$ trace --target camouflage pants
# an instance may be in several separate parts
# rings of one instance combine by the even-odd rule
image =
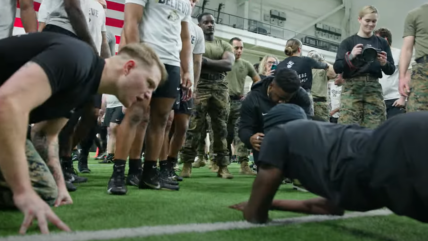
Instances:
[[[184,163],[192,163],[197,155],[197,150],[202,138],[202,134],[207,114],[210,114],[213,137],[213,161],[219,166],[227,166],[229,163],[229,155],[227,145],[227,122],[229,111],[229,98],[228,89],[223,87],[212,86],[212,88],[200,88],[198,84],[198,89],[194,109],[194,114],[191,116],[189,128],[187,132],[185,143],[182,149],[182,159]]]
[[[230,105],[230,112],[229,116],[227,129],[228,131],[228,146],[230,146],[233,142],[235,150],[235,151],[238,158],[238,162],[247,162],[249,161],[249,157],[248,157],[250,153],[248,149],[246,148],[244,144],[240,139],[238,135],[238,124],[237,126],[240,116],[240,111],[242,103],[241,100],[231,100]]]
[[[53,176],[45,162],[38,153],[35,149],[33,145],[30,140],[26,140],[26,155],[28,163],[29,172],[30,178],[33,188],[40,197],[50,205],[53,206],[56,199],[58,195],[58,191],[56,183]],[[8,208],[15,207],[13,199],[13,193],[9,187],[0,171],[0,207],[4,208]]]
[[[327,120],[329,119],[328,103],[326,102],[318,101],[314,101],[314,116],[316,116],[324,119]]]
[[[307,91],[308,97],[309,95],[310,102],[311,102],[309,111],[310,115],[310,116],[314,116],[314,104],[313,97],[310,91]]]
[[[406,109],[407,112],[428,111],[428,63],[417,63],[412,69],[412,74],[410,86],[411,92],[408,98]]]
[[[341,100],[340,115],[338,123],[343,124],[359,124],[360,126],[373,129],[379,126],[386,118],[386,107],[384,102],[381,84],[376,79],[368,77],[357,77],[355,78],[345,80],[341,95]]]
[[[206,136],[208,133],[210,141],[209,152],[212,153],[213,153],[213,136],[211,124],[211,119],[209,115],[208,116],[207,114],[206,119],[203,129],[201,133],[201,139],[198,146],[197,151],[197,156],[202,159],[205,154],[205,150],[206,144],[205,139],[206,141]]]

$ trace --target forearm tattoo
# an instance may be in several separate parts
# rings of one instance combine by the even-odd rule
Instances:
[[[59,146],[57,137],[50,139],[47,136],[44,132],[37,132],[33,135],[33,139],[32,141],[34,146],[41,157],[45,161],[53,176],[58,185],[59,182],[63,182],[63,178],[59,158]]]

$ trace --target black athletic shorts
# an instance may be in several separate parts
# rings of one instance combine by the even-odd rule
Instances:
[[[78,38],[77,35],[72,32],[58,26],[54,25],[52,25],[48,24],[48,26],[47,24],[43,30],[43,32],[52,32],[64,34],[71,37]]]
[[[179,94],[173,107],[174,113],[177,114],[182,114],[189,115],[189,117],[192,113],[193,107],[193,98],[187,101],[183,101],[182,99],[185,93],[183,90],[181,84]]]
[[[164,64],[166,65],[164,65],[168,74],[168,77],[166,81],[156,89],[157,90],[153,93],[152,98],[171,98],[176,99],[178,95],[179,97],[179,92],[180,88],[179,88],[181,80],[180,75],[180,68],[179,66],[175,66]]]
[[[118,106],[120,107],[107,108],[106,111],[104,119],[103,126],[109,126],[110,123],[113,123],[120,124],[124,117],[124,112],[123,114],[122,106]]]

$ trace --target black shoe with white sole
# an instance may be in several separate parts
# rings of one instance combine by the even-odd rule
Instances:
[[[113,168],[113,173],[108,183],[108,188],[107,192],[110,194],[117,195],[124,195],[127,193],[127,189],[125,179],[125,165],[117,165],[115,164]]]
[[[165,179],[161,177],[160,172],[157,168],[153,168],[150,172],[144,172],[140,178],[139,187],[139,189],[144,189],[165,190],[169,190],[178,191],[179,189],[178,182],[176,186],[169,180],[165,180]]]

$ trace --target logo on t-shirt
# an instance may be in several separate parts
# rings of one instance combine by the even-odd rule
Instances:
[[[158,3],[161,4],[165,5],[175,10],[176,11],[175,13],[178,17],[177,11],[181,12],[182,14],[186,16],[190,14],[191,9],[190,6],[190,2],[186,0],[158,0]],[[168,19],[171,20],[169,16],[168,15]]]
[[[178,21],[180,18],[178,14],[175,10],[172,10],[168,16],[168,20],[173,21]]]
[[[293,68],[291,67],[295,64],[294,63],[293,61],[289,61],[287,64],[287,68]]]
[[[196,36],[192,35],[191,36],[191,44],[194,45],[195,44]]]

